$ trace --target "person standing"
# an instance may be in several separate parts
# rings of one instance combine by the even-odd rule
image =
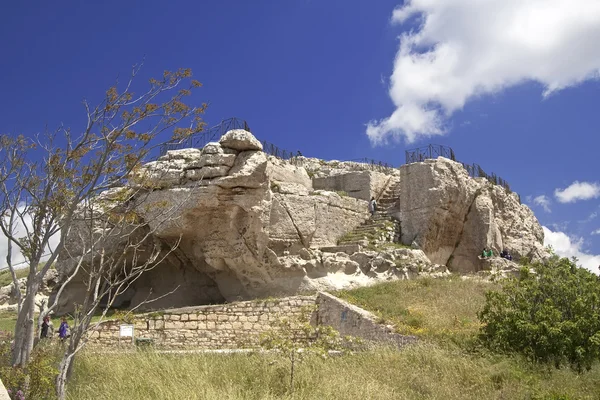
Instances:
[[[377,209],[377,203],[374,197],[372,197],[369,203],[369,211],[370,211],[372,216],[376,213]]]
[[[59,333],[59,337],[62,341],[63,340],[69,337],[69,326],[67,322],[66,317],[63,317],[62,320],[58,333]]]
[[[44,318],[41,326],[40,339],[44,339],[52,336],[53,331],[52,324],[51,320],[50,320],[49,316],[45,316]]]

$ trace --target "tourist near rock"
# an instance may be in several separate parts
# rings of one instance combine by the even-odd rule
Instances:
[[[398,169],[355,162],[326,161],[299,156],[285,161],[263,152],[261,143],[248,131],[233,130],[201,149],[170,150],[156,160],[143,166],[125,187],[105,193],[97,199],[98,203],[123,201],[123,192],[143,193],[148,204],[163,204],[178,211],[175,216],[158,224],[161,207],[139,206],[137,213],[153,232],[155,239],[167,243],[180,240],[177,250],[169,255],[155,268],[145,273],[118,301],[116,307],[134,307],[147,299],[174,292],[145,307],[155,309],[219,303],[270,296],[291,295],[310,291],[339,289],[367,285],[384,280],[446,275],[450,272],[473,273],[490,269],[490,262],[479,257],[486,245],[497,255],[507,248],[516,259],[536,260],[545,257],[542,229],[530,209],[521,204],[517,195],[483,178],[471,178],[460,163],[443,158],[404,165]],[[59,314],[69,312],[86,289],[77,276],[68,285],[60,300]],[[58,263],[59,279],[64,279],[78,261],[77,257],[69,258],[63,251]],[[77,254],[78,242],[75,227],[66,247],[70,254]],[[372,197],[380,202],[379,209],[372,216],[368,210],[368,200]]]

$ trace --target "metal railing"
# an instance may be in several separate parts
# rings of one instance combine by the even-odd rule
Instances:
[[[384,162],[367,158],[361,158],[357,159],[353,159],[343,162],[350,162],[360,164],[362,169],[366,169],[381,172],[386,172],[388,173],[395,169],[392,165]]]
[[[455,153],[452,148],[446,146],[440,145],[436,145],[430,144],[430,145],[410,150],[405,151],[406,160],[406,164],[417,162],[421,162],[427,159],[434,159],[440,157],[444,157],[456,161]]]
[[[461,163],[470,176],[476,178],[480,177],[485,178],[492,183],[498,185],[502,186],[510,192],[510,186],[507,181],[498,176],[494,173],[488,174],[477,164],[473,163],[474,164],[469,164]]]
[[[209,142],[217,140],[230,130],[237,129],[242,129],[250,132],[250,129],[246,121],[235,117],[233,117],[221,121],[219,124],[190,136],[183,140],[177,141],[171,140],[160,145],[160,156],[165,155],[167,151],[188,148],[202,148]]]
[[[406,164],[425,161],[427,159],[434,159],[440,157],[448,158],[454,161],[457,161],[453,149],[447,146],[437,145],[429,145],[424,147],[423,147],[405,151],[406,159]],[[476,178],[484,178],[494,184],[504,187],[507,191],[511,192],[510,186],[508,182],[493,173],[489,174],[484,171],[479,164],[467,164],[461,162],[461,163],[470,176]]]
[[[269,155],[285,160],[289,160],[302,155],[303,154],[299,151],[294,152],[292,151],[282,149],[273,144],[266,141],[262,141],[263,151]]]

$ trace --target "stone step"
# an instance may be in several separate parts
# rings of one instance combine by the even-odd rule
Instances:
[[[361,245],[359,244],[343,244],[345,245],[329,246],[319,248],[320,251],[330,253],[335,253],[342,252],[347,254],[350,255],[360,251],[361,249]]]
[[[368,240],[355,240],[351,241],[340,241],[338,246],[344,246],[357,245],[362,247],[363,246],[367,246],[368,244]]]
[[[392,222],[388,220],[380,220],[376,221],[370,220],[365,223],[357,227],[356,229],[359,228],[378,228],[385,227],[387,221],[388,222]]]

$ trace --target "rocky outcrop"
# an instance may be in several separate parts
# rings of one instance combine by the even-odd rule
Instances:
[[[409,245],[415,242],[434,263],[447,265],[454,272],[476,272],[484,268],[478,257],[484,247],[490,247],[497,254],[504,249],[510,251],[515,259],[525,257],[530,260],[537,260],[545,257],[546,253],[543,247],[543,231],[533,213],[527,206],[520,204],[518,196],[482,178],[470,178],[461,164],[444,158],[405,165],[400,168],[400,180],[399,203],[396,217],[401,221],[402,243]]]
[[[313,180],[313,185],[315,189],[343,192],[352,197],[368,201],[373,197],[378,198],[385,189],[391,182],[396,180],[396,177],[376,171],[351,171],[344,173],[340,173],[324,177],[315,177]]]
[[[49,296],[55,287],[58,279],[58,274],[57,270],[52,268],[48,270],[44,277],[42,279],[42,284],[38,293],[35,299],[36,304],[38,304],[42,301],[46,301],[46,305]],[[0,287],[0,309],[16,309],[17,299],[17,292],[14,283]],[[26,283],[27,277],[18,279],[18,290],[24,295],[26,288]]]
[[[117,303],[122,307],[135,306],[146,300],[173,293],[152,303],[148,308],[179,307],[297,293],[305,291],[339,289],[366,285],[390,279],[410,279],[420,276],[445,276],[449,271],[474,272],[490,268],[477,258],[484,246],[489,246],[497,252],[506,247],[516,257],[544,257],[542,231],[531,211],[519,202],[517,196],[482,179],[471,179],[460,164],[442,158],[391,169],[349,162],[326,162],[299,156],[287,161],[263,153],[260,142],[248,132],[236,130],[227,133],[217,142],[209,143],[202,149],[173,150],[139,169],[125,187],[105,192],[95,200],[98,206],[115,205],[144,198],[134,212],[145,227],[131,234],[151,233],[151,243],[179,243],[176,251],[167,254],[158,265],[133,284]],[[389,239],[369,243],[368,251],[354,241],[338,247],[338,240],[353,230],[359,235],[367,235],[367,197],[386,192],[390,196],[381,211],[393,215]],[[82,281],[74,278],[62,298],[59,313],[68,312],[85,291]],[[63,280],[77,260],[62,253],[58,267]],[[79,231],[76,225],[65,247],[77,255]],[[163,216],[165,208],[176,211],[168,219]],[[398,220],[402,245],[396,242]],[[108,246],[118,251],[122,244],[115,242]]]
[[[156,267],[144,275],[118,302],[124,306],[134,306],[147,299],[175,290],[174,294],[152,303],[152,308],[213,303],[295,292],[304,287],[307,273],[279,262],[278,257],[305,249],[335,244],[344,233],[358,225],[368,217],[366,201],[326,191],[315,191],[305,168],[268,156],[260,150],[260,144],[248,131],[230,131],[217,143],[210,143],[202,149],[170,150],[156,161],[144,165],[130,181],[129,186],[104,195],[98,201],[116,202],[130,196],[144,196],[144,201],[135,212],[156,239],[165,243],[180,241],[176,252],[171,253]],[[85,287],[75,279],[61,299],[61,312],[67,311],[72,303],[82,296]],[[77,260],[62,256],[60,263],[64,278]],[[176,210],[176,215],[167,219],[161,217],[165,209]],[[77,237],[66,247],[77,248]]]

